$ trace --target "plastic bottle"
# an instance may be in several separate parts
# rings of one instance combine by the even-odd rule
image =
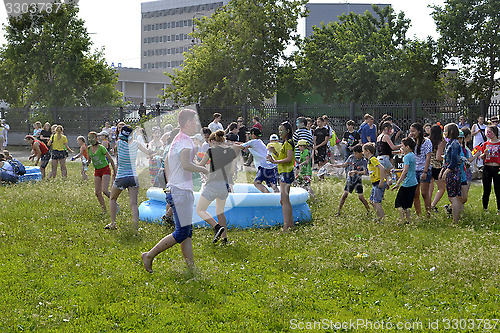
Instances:
[[[88,169],[88,164],[86,159],[83,155],[82,158],[82,162],[84,169],[84,171],[87,171]]]
[[[391,169],[392,178],[392,182],[395,183],[396,183],[397,179],[397,175],[394,169],[392,171]]]

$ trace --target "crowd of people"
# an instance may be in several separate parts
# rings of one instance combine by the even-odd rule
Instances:
[[[417,215],[422,215],[421,197],[424,203],[425,217],[439,209],[439,203],[446,192],[450,202],[443,207],[456,224],[467,200],[473,173],[482,172],[483,190],[483,208],[487,210],[493,182],[497,201],[497,209],[500,213],[500,141],[498,135],[498,117],[492,117],[488,126],[481,116],[470,130],[462,116],[458,123],[412,124],[406,134],[393,121],[391,116],[385,114],[377,125],[372,115],[366,114],[358,130],[354,120],[346,121],[346,131],[338,138],[326,115],[315,120],[301,116],[295,120],[296,131],[288,120],[280,124],[277,133],[270,136],[267,145],[262,138],[262,126],[258,117],[254,117],[252,126],[249,130],[241,117],[223,129],[221,113],[214,113],[212,122],[198,132],[200,125],[195,110],[183,109],[178,116],[178,126],[153,127],[149,139],[142,128],[134,128],[122,122],[111,126],[108,122],[99,133],[93,131],[77,138],[78,150],[71,160],[81,160],[81,178],[87,180],[88,165],[93,164],[95,193],[103,214],[107,214],[106,196],[109,200],[110,222],[105,229],[117,229],[116,217],[119,210],[117,199],[123,190],[128,190],[134,226],[138,227],[138,198],[139,186],[137,167],[142,153],[147,162],[152,184],[164,187],[168,211],[164,218],[175,226],[173,233],[163,238],[149,251],[141,254],[145,269],[151,273],[153,259],[160,253],[179,243],[188,266],[194,266],[192,247],[193,181],[200,173],[203,184],[195,212],[213,228],[213,241],[227,243],[227,228],[224,207],[239,170],[253,163],[256,173],[253,185],[263,193],[280,193],[283,214],[283,232],[288,232],[294,228],[293,212],[289,196],[291,186],[300,186],[307,190],[313,199],[315,194],[311,187],[313,179],[320,181],[328,174],[327,169],[337,168],[345,171],[346,181],[336,214],[340,215],[348,196],[355,191],[367,212],[375,210],[377,222],[384,223],[385,213],[382,204],[386,190],[397,191],[394,207],[400,211],[401,224],[411,221],[410,209],[414,206]],[[66,163],[69,153],[73,153],[61,125],[43,124],[36,122],[33,133],[24,138],[31,147],[30,159],[40,166],[43,178],[56,178],[58,165],[63,178],[67,176]],[[10,172],[8,155],[0,154],[0,167],[2,179]],[[364,195],[363,176],[367,176],[372,185],[368,201]],[[206,209],[215,201],[217,220]],[[45,170],[51,160],[52,169],[46,177]],[[312,178],[315,170],[318,177]]]

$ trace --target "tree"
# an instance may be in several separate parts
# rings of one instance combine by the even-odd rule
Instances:
[[[276,1],[272,0],[233,0],[212,15],[196,21],[196,31],[191,34],[192,38],[202,40],[201,44],[195,46],[186,54],[182,70],[174,69],[173,74],[168,74],[171,79],[172,85],[166,89],[166,97],[171,98],[177,103],[185,104],[198,103],[209,105],[237,105],[247,102],[260,104],[263,100],[272,96],[276,90],[276,78],[280,60],[287,45],[292,41],[298,18],[302,13],[305,0]]]
[[[493,95],[500,87],[500,78],[495,79],[495,74],[500,70],[500,2],[496,0],[447,0],[444,7],[433,6],[433,17],[437,26],[437,30],[440,34],[439,45],[444,53],[449,56],[458,58],[462,66],[456,77],[456,89],[458,96],[468,100],[484,100],[489,104]]]
[[[390,6],[382,8],[373,5],[377,18],[367,11],[363,16],[352,13],[340,16],[338,22],[331,22],[314,28],[313,35],[305,38],[295,56],[299,81],[303,88],[313,94],[320,94],[326,102],[341,102],[406,101],[414,99],[435,100],[441,96],[442,88],[440,77],[442,66],[435,58],[435,44],[430,38],[426,41],[412,40],[405,37],[411,22],[401,12],[396,16]]]
[[[117,74],[115,70],[105,64],[102,51],[91,52],[91,42],[85,27],[83,20],[77,18],[78,9],[75,5],[63,5],[57,10],[49,13],[45,11],[32,14],[28,13],[18,17],[10,17],[7,25],[4,25],[7,43],[0,48],[0,98],[13,106],[28,108],[32,106],[51,107],[85,106],[96,105],[116,105],[120,103],[120,94],[113,85],[117,82]]]

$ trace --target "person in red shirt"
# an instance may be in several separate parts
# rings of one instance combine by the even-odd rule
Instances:
[[[253,119],[253,124],[254,122],[253,127],[254,127],[258,128],[261,132],[262,134],[262,129],[263,129],[261,124],[260,123],[260,118],[258,116],[254,116]]]
[[[475,155],[476,156],[480,153],[480,158],[484,160],[483,175],[482,174],[483,192],[482,200],[483,204],[483,209],[486,211],[488,207],[489,199],[491,191],[491,184],[493,180],[497,206],[497,215],[500,214],[500,173],[499,175],[500,167],[500,141],[498,137],[499,133],[499,128],[495,125],[491,125],[486,128],[485,134],[488,140],[481,145]]]
[[[31,145],[32,149],[31,154],[29,157],[29,160],[33,160],[36,156],[37,159],[34,166],[38,165],[38,162],[41,160],[40,168],[42,179],[45,178],[45,169],[48,164],[50,160],[51,155],[49,150],[46,145],[42,142],[35,139],[33,135],[28,135],[24,138],[26,142]]]

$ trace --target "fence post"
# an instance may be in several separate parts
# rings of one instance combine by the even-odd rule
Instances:
[[[349,115],[351,120],[354,120],[355,116],[355,102],[353,101],[350,102],[349,111]]]
[[[293,120],[292,124],[295,124],[296,127],[296,120],[298,117],[298,103],[296,102],[294,102],[293,113]]]
[[[5,110],[2,106],[2,108],[0,108],[0,117],[1,119],[5,119]]]
[[[245,102],[242,106],[242,117],[245,125],[247,122],[247,105]]]
[[[87,133],[91,132],[90,131],[90,117],[89,108],[88,106],[85,108],[86,112],[86,121]]]
[[[121,106],[120,105],[119,112],[119,121],[123,121],[124,117],[124,108]]]
[[[412,123],[415,123],[417,120],[417,102],[418,101],[414,100],[412,102],[412,108],[411,119]]]
[[[480,103],[480,112],[481,116],[483,116],[486,120],[487,116],[487,109],[486,102],[485,100],[481,100]]]

